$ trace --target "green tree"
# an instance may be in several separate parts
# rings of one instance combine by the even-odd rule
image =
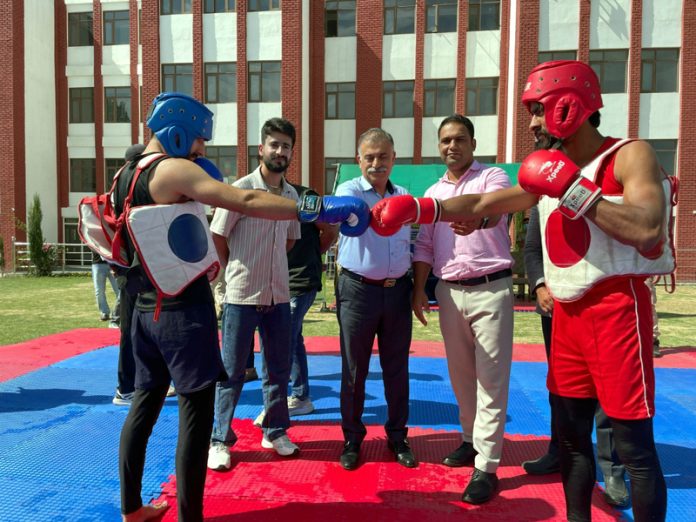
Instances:
[[[41,225],[43,217],[39,195],[35,193],[29,212],[27,229],[29,244],[29,253],[31,262],[33,266],[31,270],[32,274],[39,276],[48,276],[52,274],[53,267],[55,260],[55,249],[52,245],[46,244]]]

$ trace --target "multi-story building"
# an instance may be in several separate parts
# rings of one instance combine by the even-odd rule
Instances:
[[[438,161],[436,128],[443,117],[455,111],[469,115],[476,125],[479,158],[485,161],[518,162],[532,150],[528,115],[519,101],[526,75],[539,61],[573,57],[590,63],[599,74],[604,94],[601,129],[604,134],[644,138],[653,144],[666,170],[680,175],[681,193],[676,232],[680,281],[696,281],[696,228],[693,224],[696,199],[696,177],[687,166],[694,162],[696,136],[686,128],[696,107],[696,10],[689,0],[324,0],[0,0],[3,72],[0,79],[5,101],[0,108],[6,154],[0,170],[0,237],[22,236],[14,218],[24,219],[33,194],[40,195],[44,214],[44,231],[49,241],[76,241],[76,204],[82,196],[107,189],[128,144],[149,139],[143,124],[150,102],[160,90],[178,90],[202,99],[215,113],[214,137],[207,152],[230,179],[254,168],[261,124],[269,117],[281,115],[294,122],[299,132],[289,178],[330,192],[337,162],[354,162],[356,136],[369,127],[380,126],[394,134],[398,161],[416,164]]]

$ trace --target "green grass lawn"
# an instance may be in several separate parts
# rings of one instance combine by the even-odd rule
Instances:
[[[99,321],[99,313],[95,302],[91,275],[76,275],[39,278],[20,276],[7,276],[0,278],[0,345],[11,344],[58,332],[87,327],[107,327],[106,323]],[[666,294],[663,288],[658,287],[658,311],[661,333],[661,346],[667,347],[694,346],[696,337],[696,286],[679,286],[674,294]],[[320,297],[305,318],[304,335],[309,336],[338,336],[338,326],[334,312],[321,312],[323,299],[329,304],[333,303],[332,293],[327,290],[324,297]],[[516,343],[543,343],[539,319],[535,313],[517,312],[515,316],[515,332],[514,339]],[[428,326],[424,327],[414,318],[413,339],[441,341],[437,311],[428,315]],[[113,295],[107,284],[108,301],[113,305]]]

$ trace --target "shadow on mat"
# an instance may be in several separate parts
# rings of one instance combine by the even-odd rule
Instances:
[[[16,393],[0,392],[0,413],[10,412],[33,411],[42,411],[70,404],[96,405],[103,404],[107,404],[111,402],[112,397],[103,395],[86,395],[86,390],[58,389],[29,389],[20,387]]]

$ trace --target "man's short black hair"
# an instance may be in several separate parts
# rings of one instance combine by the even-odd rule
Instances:
[[[145,145],[141,144],[133,144],[127,148],[124,155],[124,159],[128,162],[132,161],[136,157],[141,154],[146,149]]]
[[[455,113],[443,119],[438,129],[438,138],[441,130],[445,125],[452,123],[457,123],[465,126],[470,134],[470,138],[473,140],[475,135],[473,122],[467,117],[457,113]]]
[[[595,128],[599,128],[601,120],[601,116],[599,111],[595,111],[588,119],[589,123]]]
[[[289,121],[283,118],[276,117],[270,119],[265,122],[261,130],[261,144],[264,144],[266,137],[275,132],[283,134],[291,138],[292,147],[294,147],[296,136],[296,131],[294,125]]]

